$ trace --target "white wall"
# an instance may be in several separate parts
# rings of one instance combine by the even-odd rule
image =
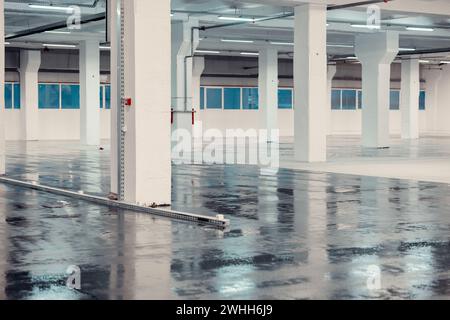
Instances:
[[[80,140],[80,110],[39,110],[39,140]],[[5,110],[6,124],[6,140],[19,140],[23,139],[21,129],[21,110],[12,110]],[[101,119],[100,123],[101,129],[101,139],[109,139],[110,131],[110,110],[101,109]]]

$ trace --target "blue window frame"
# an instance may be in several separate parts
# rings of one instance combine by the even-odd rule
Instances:
[[[239,88],[224,88],[224,109],[231,110],[237,110],[241,109],[241,89]]]
[[[13,103],[14,109],[20,109],[21,107],[21,93],[20,84],[18,83],[14,83],[13,88]]]
[[[200,110],[204,110],[205,104],[205,89],[206,88],[202,87],[200,89]]]
[[[358,109],[362,109],[362,92],[360,89],[358,92]]]
[[[356,110],[356,90],[342,90],[342,110]]]
[[[279,89],[278,92],[278,108],[281,109],[292,109],[293,103],[293,99],[292,101],[293,96],[292,91],[291,89]]]
[[[400,108],[400,91],[396,90],[391,90],[390,93],[390,110],[399,110]]]
[[[60,105],[60,86],[57,84],[39,84],[38,88],[39,96],[39,109],[59,109]]]
[[[424,91],[420,91],[419,100],[419,110],[426,110],[426,92]]]
[[[207,99],[207,103],[206,105],[208,109],[222,109],[222,88],[207,88],[206,93]]]
[[[331,97],[331,109],[334,110],[341,110],[341,90],[332,90]]]
[[[252,110],[257,110],[259,107],[259,100],[258,102],[259,97],[258,92],[258,88],[243,88],[242,90],[243,102],[243,106],[242,104],[243,109]]]
[[[101,85],[99,91],[99,97],[100,105],[100,109],[103,109],[104,105],[103,98],[104,100],[104,87],[105,86]]]
[[[106,85],[105,88],[105,109],[111,109],[111,89],[110,85]]]
[[[64,109],[79,109],[80,107],[80,86],[78,85],[68,85],[64,84],[62,85],[61,86],[61,108]]]
[[[5,109],[12,109],[13,103],[13,92],[12,94],[13,87],[11,83],[5,83],[4,94],[5,105]]]

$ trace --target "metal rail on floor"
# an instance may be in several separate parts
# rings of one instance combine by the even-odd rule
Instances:
[[[103,197],[86,194],[82,191],[76,192],[42,185],[32,182],[27,182],[9,178],[2,176],[4,177],[0,177],[0,182],[6,184],[18,186],[49,193],[65,196],[87,201],[101,205],[123,209],[133,211],[142,212],[150,214],[174,219],[196,223],[207,226],[211,226],[216,228],[223,229],[227,228],[231,224],[229,220],[220,215],[213,217],[182,212],[159,208],[147,207],[129,203],[122,201],[115,201]]]

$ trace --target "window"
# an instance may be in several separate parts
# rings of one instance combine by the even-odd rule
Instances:
[[[106,85],[105,88],[105,109],[111,109],[111,89],[110,85]]]
[[[258,101],[259,97],[258,92],[258,88],[244,88],[242,89],[243,101],[243,109],[252,110],[257,110],[259,106],[259,102]]]
[[[59,109],[60,103],[60,86],[57,84],[39,84],[38,93],[39,91],[39,109]]]
[[[390,110],[399,110],[400,108],[400,91],[396,90],[391,90],[390,93]]]
[[[80,86],[78,85],[67,85],[63,84],[65,85],[61,85],[61,108],[64,109],[79,109],[80,107]]]
[[[342,90],[342,110],[356,110],[356,90]]]
[[[358,90],[358,109],[362,109],[362,91],[360,90]]]
[[[331,109],[334,110],[340,110],[341,108],[341,90],[332,90],[331,101]]]
[[[14,83],[13,88],[13,103],[14,109],[20,109],[21,107],[21,93],[20,84],[18,83]]]
[[[420,91],[419,100],[419,110],[425,110],[426,108],[426,92],[424,91]]]
[[[279,89],[278,92],[278,108],[281,109],[292,109],[293,104],[292,97],[292,90],[290,89]]]
[[[12,84],[9,83],[5,83],[4,95],[5,103],[5,109],[12,109],[13,103],[13,94],[12,92],[13,88]]]
[[[104,87],[105,86],[101,85],[99,91],[99,97],[100,105],[100,109],[103,109],[104,107]]]
[[[239,88],[224,88],[224,109],[228,109],[237,110],[241,109],[241,89]]]
[[[222,88],[207,88],[206,92],[207,100],[207,108],[210,109],[222,109]]]
[[[206,88],[202,87],[200,89],[200,110],[204,110],[205,104],[205,89]]]

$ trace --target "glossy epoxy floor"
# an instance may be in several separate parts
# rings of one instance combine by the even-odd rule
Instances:
[[[266,299],[426,298],[450,299],[450,215],[449,184],[443,184],[330,173],[319,173],[281,169],[276,175],[263,175],[255,166],[173,166],[173,200],[175,209],[206,214],[224,213],[231,221],[231,229],[224,232],[136,213],[119,211],[66,198],[0,184],[0,297],[10,299],[26,298],[87,299]],[[40,142],[36,143],[9,143],[7,163],[9,176],[29,180],[38,180],[44,184],[102,194],[108,190],[108,153],[94,148],[81,148],[74,142]],[[71,265],[80,265],[82,288],[79,292],[65,288],[65,269]],[[370,286],[374,268],[381,270],[381,288]]]

